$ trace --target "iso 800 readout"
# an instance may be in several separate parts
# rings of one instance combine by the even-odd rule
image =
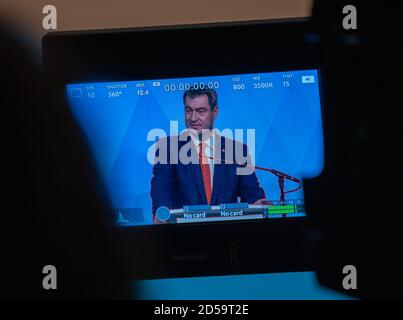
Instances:
[[[198,309],[197,311],[199,315],[247,315],[248,313],[248,305],[211,305],[207,304],[205,305],[198,305]]]

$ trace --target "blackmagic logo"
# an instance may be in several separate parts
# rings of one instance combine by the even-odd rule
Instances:
[[[172,259],[175,263],[176,262],[195,261],[202,262],[208,259],[208,257],[209,257],[207,253],[196,253],[194,254],[174,254],[172,255]]]

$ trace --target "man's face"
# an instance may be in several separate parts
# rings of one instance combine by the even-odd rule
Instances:
[[[195,98],[186,97],[185,102],[185,121],[187,129],[192,129],[196,130],[201,135],[203,129],[207,129],[212,130],[214,125],[214,121],[218,114],[218,109],[216,105],[212,111],[209,104],[207,95],[205,93],[204,95],[193,97]]]

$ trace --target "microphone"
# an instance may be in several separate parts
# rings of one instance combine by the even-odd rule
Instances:
[[[273,169],[268,169],[272,171],[270,172],[274,174],[277,176],[282,176],[287,179],[294,182],[299,183],[300,183],[302,182],[298,179],[294,177],[280,171]]]
[[[210,160],[220,161],[220,163],[224,162],[226,164],[234,164],[245,167],[254,168],[254,169],[264,171],[269,172],[277,176],[278,177],[282,177],[289,180],[300,184],[301,182],[301,180],[297,179],[297,178],[280,171],[275,169],[266,168],[257,166],[253,166],[246,164],[241,164],[234,162],[223,160],[208,156],[207,158],[212,159]]]

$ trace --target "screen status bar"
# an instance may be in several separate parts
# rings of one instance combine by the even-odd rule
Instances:
[[[91,99],[96,98],[97,94],[107,95],[107,98],[114,99],[119,98],[129,91],[132,95],[133,91],[139,96],[148,96],[151,92],[160,91],[168,93],[172,93],[183,92],[190,89],[212,89],[217,90],[224,86],[236,92],[241,92],[247,90],[270,90],[276,88],[288,88],[294,85],[309,85],[317,82],[317,77],[316,70],[305,70],[303,71],[281,72],[241,75],[218,76],[191,78],[169,79],[135,81],[113,82],[91,83],[74,84],[68,85],[68,93],[71,98],[84,98]]]

